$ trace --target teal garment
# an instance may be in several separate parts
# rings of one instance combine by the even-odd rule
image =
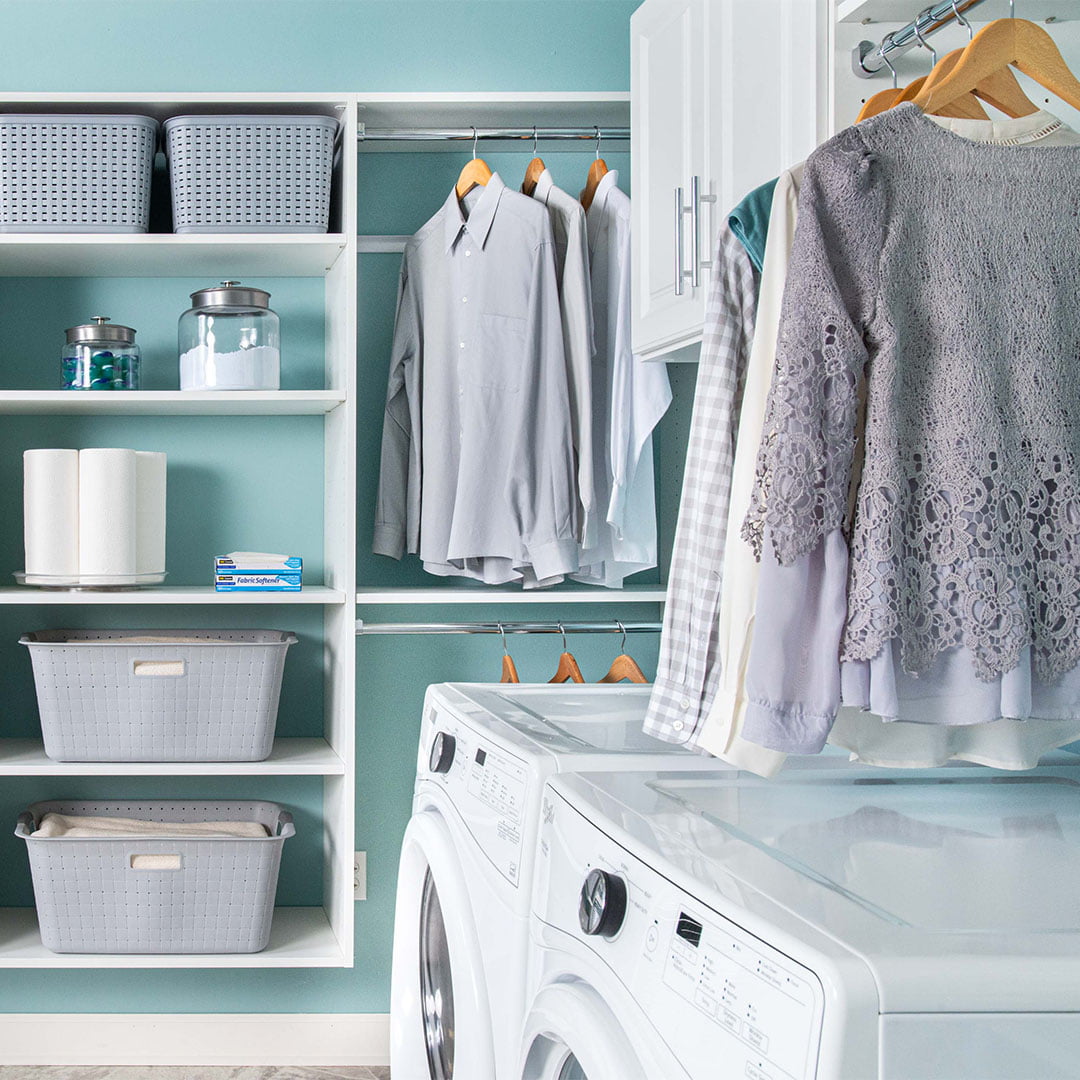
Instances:
[[[778,179],[773,179],[750,192],[730,214],[728,219],[730,227],[746,249],[752,263],[759,273],[762,271],[773,195]]]

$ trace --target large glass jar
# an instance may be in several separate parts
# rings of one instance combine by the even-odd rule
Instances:
[[[139,390],[140,351],[134,340],[136,331],[130,327],[111,324],[108,316],[94,316],[91,322],[68,329],[62,359],[62,388],[66,390]]]
[[[191,294],[192,307],[180,317],[178,329],[180,368],[180,387],[182,391],[277,390],[280,385],[279,317],[268,306],[270,293],[256,288],[242,287],[238,281],[225,281],[220,284]]]

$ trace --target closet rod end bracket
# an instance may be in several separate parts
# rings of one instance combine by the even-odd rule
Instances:
[[[876,69],[871,70],[864,66],[864,62],[870,55],[878,50],[878,45],[872,41],[862,40],[852,49],[852,70],[855,75],[864,79],[871,79],[880,69],[880,63]]]

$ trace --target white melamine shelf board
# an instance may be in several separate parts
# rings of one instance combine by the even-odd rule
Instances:
[[[260,953],[184,955],[56,954],[45,948],[41,943],[35,910],[31,908],[0,908],[0,968],[234,968],[343,967],[348,965],[323,908],[275,908],[269,946]]]
[[[13,586],[0,587],[0,604],[35,605],[211,605],[231,606],[258,605],[330,605],[345,604],[346,596],[342,591],[318,585],[305,585],[301,592],[218,593],[210,586],[153,587],[128,591],[72,591]]]
[[[412,605],[547,604],[664,603],[667,590],[658,586],[632,586],[621,589],[579,589],[558,591],[542,590],[529,591],[505,589],[399,588],[371,588],[358,590],[357,605]]]
[[[178,92],[1,92],[0,97],[0,111],[60,113],[76,112],[131,113],[150,116],[160,121],[172,116],[188,114],[256,113],[261,114],[313,114],[339,116],[343,113],[352,94],[346,92],[286,93],[261,92],[251,93]]]
[[[88,234],[0,233],[0,277],[85,277],[196,277],[228,274],[233,276],[322,277],[347,247],[344,234],[260,234],[238,233],[204,234]]]
[[[464,93],[445,92],[385,93],[358,93],[358,120],[369,128],[412,127],[458,127],[467,126],[490,127],[571,127],[575,126],[626,127],[630,121],[630,94],[619,91],[582,92]]]
[[[275,740],[270,758],[259,762],[58,762],[46,757],[41,739],[0,738],[0,776],[245,776],[344,775],[345,764],[323,738],[280,738]]]
[[[927,3],[910,0],[839,0],[836,10],[838,22],[905,23],[913,20]],[[1016,13],[1018,17],[1039,21],[1051,18],[1058,22],[1080,19],[1080,4],[1075,0],[1018,0]],[[984,0],[964,14],[973,24],[1009,16],[1009,0]]]
[[[393,234],[360,234],[357,240],[357,249],[360,254],[403,253],[410,237],[409,235]]]
[[[0,415],[28,414],[53,415],[144,415],[175,416],[324,415],[344,403],[346,394],[340,391],[312,391],[231,391],[215,392],[137,391],[84,392],[76,391],[0,391]]]

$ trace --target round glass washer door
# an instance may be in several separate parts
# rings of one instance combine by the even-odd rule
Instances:
[[[426,871],[420,909],[419,956],[422,1015],[430,1080],[452,1080],[454,1072],[455,1036],[453,983],[448,941],[441,903],[430,868]],[[576,1074],[568,1073],[564,1080],[576,1080]]]

